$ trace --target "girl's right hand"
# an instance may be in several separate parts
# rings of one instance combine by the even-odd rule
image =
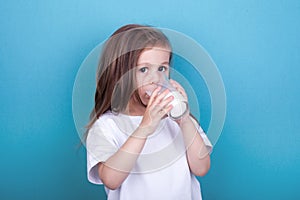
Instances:
[[[153,92],[150,98],[141,122],[139,126],[139,127],[142,131],[144,136],[146,137],[150,135],[155,131],[158,126],[161,119],[171,110],[173,106],[169,103],[175,98],[172,95],[166,98],[164,98],[168,95],[169,91],[168,89],[163,91],[164,92],[160,93],[161,87],[157,87]]]

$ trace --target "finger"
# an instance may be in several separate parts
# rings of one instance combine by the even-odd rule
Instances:
[[[165,116],[166,115],[170,112],[173,107],[172,105],[168,105],[168,106],[160,110],[158,113],[160,116],[161,117]]]
[[[187,99],[187,95],[184,89],[178,88],[177,90],[181,95]]]
[[[164,107],[171,103],[174,99],[174,97],[175,96],[171,95],[170,96],[166,98],[161,101],[160,106]]]
[[[184,88],[177,82],[174,80],[170,79],[170,83],[174,86],[172,87],[175,87],[177,91],[179,91],[186,99],[187,97],[187,95]]]
[[[152,105],[152,103],[156,98],[158,94],[161,89],[161,86],[158,86],[152,93],[149,100],[148,105]]]
[[[169,104],[171,105],[168,105],[165,109],[166,113],[168,113],[172,110],[173,106],[174,105]]]
[[[172,79],[170,79],[170,83],[178,90],[179,89],[184,90],[184,88],[176,81]]]
[[[170,94],[169,93],[168,91],[164,91],[163,93],[158,95],[152,104],[152,105],[149,106],[149,110],[151,110],[151,111],[155,116],[155,113],[161,112],[167,105],[171,103],[171,102],[174,98],[175,97],[171,95],[166,98],[166,95]]]
[[[158,94],[153,102],[153,105],[157,105],[157,104],[161,103],[162,100],[167,96],[170,91],[167,89],[162,92],[163,93]]]
[[[164,109],[163,106],[162,106],[159,104],[155,105],[154,104],[151,108],[153,109],[151,109],[154,114],[159,112]]]
[[[175,96],[170,95],[172,96],[170,96],[166,98],[164,96],[164,98],[160,103],[156,105],[156,109],[160,109],[157,111],[160,117],[164,116],[170,112],[170,111],[173,107],[173,105],[169,104],[173,101],[174,97]]]

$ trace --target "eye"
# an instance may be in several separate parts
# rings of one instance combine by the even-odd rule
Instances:
[[[147,67],[143,67],[139,69],[140,72],[145,73],[149,70],[148,69]]]
[[[166,66],[159,66],[158,71],[164,72],[165,71],[168,69]]]

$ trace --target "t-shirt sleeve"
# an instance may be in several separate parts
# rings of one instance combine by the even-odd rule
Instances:
[[[107,125],[106,123],[98,119],[89,131],[86,142],[87,156],[87,173],[88,179],[91,183],[98,184],[103,184],[99,177],[98,172],[98,163],[103,162],[104,162],[110,157],[118,150],[116,142],[113,136],[112,131]]]
[[[211,154],[213,147],[209,139],[199,124],[195,119],[191,117],[192,120],[198,131],[198,132],[202,138],[205,144],[207,149],[208,149],[209,153]]]

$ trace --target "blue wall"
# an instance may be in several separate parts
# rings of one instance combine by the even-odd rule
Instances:
[[[224,129],[212,155],[212,166],[210,172],[201,180],[204,199],[210,200],[237,199],[300,199],[299,187],[300,183],[300,122],[300,83],[299,79],[300,47],[300,1],[290,0],[259,1],[261,0],[243,1],[232,0],[228,1],[215,0],[209,1],[162,1],[152,0],[147,3],[135,0],[118,3],[114,2],[94,0],[63,0],[41,1],[35,0],[21,1],[14,0],[0,1],[0,90],[1,94],[0,119],[0,164],[0,199],[104,199],[103,187],[90,184],[86,178],[85,153],[84,149],[76,149],[79,142],[72,116],[72,89],[76,74],[82,61],[93,48],[105,39],[119,26],[129,23],[142,23],[173,29],[189,35],[206,48],[218,67],[223,78],[227,94],[227,116]]]

